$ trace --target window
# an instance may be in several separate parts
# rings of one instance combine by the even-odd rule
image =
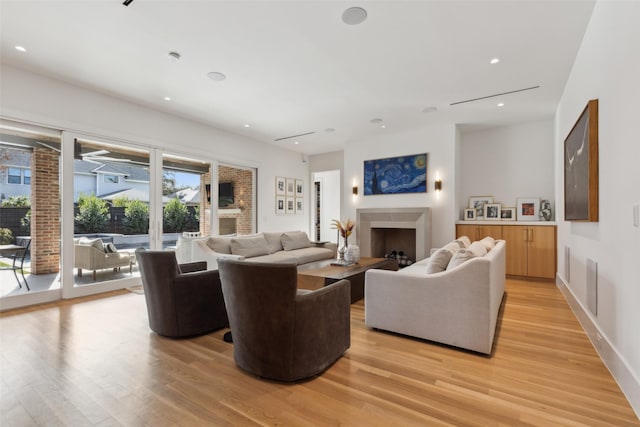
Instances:
[[[23,183],[26,185],[30,185],[31,183],[31,170],[29,169],[24,169],[23,172],[24,180],[23,178]]]
[[[10,184],[20,184],[22,183],[21,178],[21,169],[19,168],[8,168],[8,181],[6,181]]]
[[[105,174],[103,179],[105,183],[118,183],[119,179],[120,178],[116,175],[109,175]]]

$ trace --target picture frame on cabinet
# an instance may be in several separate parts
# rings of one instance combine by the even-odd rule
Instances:
[[[539,221],[539,216],[540,198],[518,198],[517,201],[516,221]]]
[[[500,218],[504,221],[515,221],[516,217],[516,207],[501,207]]]
[[[284,196],[286,193],[286,179],[282,177],[276,177],[276,195],[280,196]]]
[[[476,209],[472,208],[465,208],[464,211],[464,220],[469,221],[477,220],[476,219]]]
[[[276,214],[279,215],[283,215],[286,213],[285,196],[276,196]]]
[[[484,216],[485,220],[501,220],[501,204],[497,203],[486,203],[484,206]]]
[[[484,205],[488,203],[493,203],[493,196],[471,196],[469,199],[469,208],[472,208],[476,210],[476,219],[484,219]]]

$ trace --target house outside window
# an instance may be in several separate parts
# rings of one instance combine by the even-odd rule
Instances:
[[[23,184],[28,185],[32,184],[31,183],[31,170],[29,169],[23,169]]]
[[[10,168],[12,167],[8,168],[7,181],[8,184],[21,184],[22,182],[22,176],[21,171],[23,171],[19,168]]]
[[[108,183],[116,183],[116,185],[119,181],[119,177],[116,175],[114,175],[104,174],[103,182]]]

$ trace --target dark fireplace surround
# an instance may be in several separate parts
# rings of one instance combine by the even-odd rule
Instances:
[[[427,207],[417,208],[382,208],[356,209],[356,225],[357,243],[360,248],[361,256],[382,258],[393,250],[402,250],[410,259],[418,261],[429,256],[431,248],[431,209]]]

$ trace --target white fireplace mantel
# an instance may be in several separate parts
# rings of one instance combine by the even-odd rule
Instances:
[[[357,218],[356,223],[357,242],[362,256],[371,256],[371,229],[381,228],[414,229],[416,234],[416,261],[427,257],[431,249],[431,208],[427,207],[418,207],[416,208],[380,208],[358,209],[356,213]]]

